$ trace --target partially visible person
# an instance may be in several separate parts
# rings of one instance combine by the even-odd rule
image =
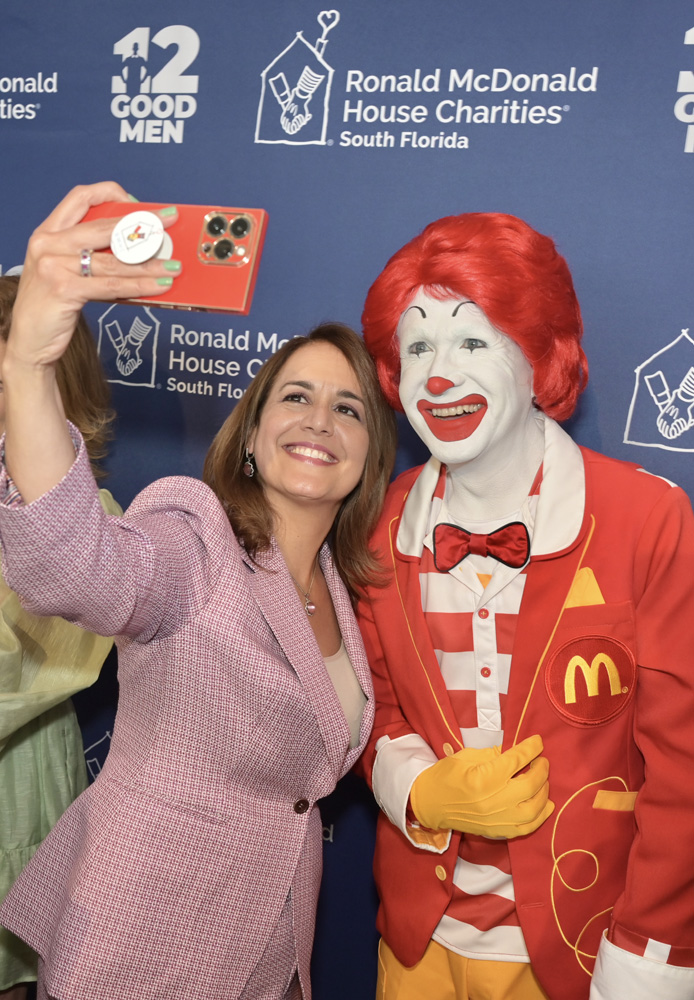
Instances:
[[[306,337],[292,338],[265,363],[220,429],[205,460],[205,483],[185,477],[164,478],[143,491],[122,518],[109,518],[99,509],[82,439],[66,421],[55,387],[54,370],[70,339],[76,311],[89,299],[150,296],[176,280],[171,261],[126,266],[110,255],[82,249],[108,247],[114,220],[80,222],[90,204],[128,199],[122,187],[107,183],[72,190],[31,238],[3,370],[7,400],[6,468],[0,476],[0,532],[8,577],[32,610],[61,614],[99,632],[118,635],[120,696],[109,756],[97,779],[59,821],[4,903],[1,918],[40,952],[39,1000],[187,1000],[198,995],[237,1000],[310,1000],[310,960],[322,863],[322,830],[318,803],[359,757],[374,719],[371,679],[352,603],[379,574],[367,543],[380,511],[395,458],[395,425],[361,338],[340,324],[323,324]],[[8,507],[8,473],[24,505]]]
[[[393,577],[360,606],[362,628],[374,678],[377,718],[362,762],[381,808],[374,866],[380,897],[379,1000],[589,1000],[692,1000],[694,996],[694,788],[692,784],[694,695],[694,516],[684,491],[636,466],[580,448],[557,423],[570,417],[587,378],[580,311],[568,266],[551,239],[516,217],[498,213],[468,213],[435,221],[394,255],[369,290],[363,314],[365,342],[376,359],[382,386],[432,453],[426,465],[402,474],[391,486],[374,541]]]
[[[87,632],[59,618],[39,618],[23,610],[17,597],[0,578],[0,803],[0,897],[1,901],[47,834],[68,806],[88,785],[80,728],[69,696],[94,683],[113,641]],[[93,470],[100,476],[99,462],[105,455],[113,414],[109,404],[109,390],[100,365],[94,341],[84,316],[79,315],[69,348],[57,364],[56,379],[67,416],[83,433]],[[37,954],[8,930],[0,927],[0,1000],[23,1000],[28,983],[36,980]],[[0,276],[0,365],[4,357],[19,280],[17,276]],[[121,513],[108,490],[100,490],[101,501],[106,511]],[[5,430],[4,397],[0,383],[0,434]]]

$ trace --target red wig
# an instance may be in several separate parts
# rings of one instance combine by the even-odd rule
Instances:
[[[582,325],[580,310],[568,266],[550,238],[541,234],[516,217],[497,213],[468,213],[436,220],[394,255],[369,290],[362,317],[365,344],[375,360],[384,394],[394,408],[402,410],[398,392],[400,365],[397,329],[400,317],[420,287],[435,298],[462,298],[474,301],[495,327],[516,342],[533,368],[536,406],[557,421],[567,419],[574,411],[578,396],[587,383],[588,365],[581,345]]]

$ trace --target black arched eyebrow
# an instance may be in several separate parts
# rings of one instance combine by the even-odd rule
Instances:
[[[291,380],[280,386],[280,391],[285,391],[294,386],[310,391],[314,391],[314,383],[303,380]],[[338,389],[336,393],[338,397],[356,401],[363,404],[363,400],[361,396],[347,389]]]
[[[411,309],[417,309],[421,314],[422,318],[427,318],[426,312],[421,306],[417,305],[412,305],[407,308],[403,314],[404,315]]]
[[[476,304],[471,300],[463,300],[457,304],[452,313],[452,317],[456,316],[459,308],[466,304]]]

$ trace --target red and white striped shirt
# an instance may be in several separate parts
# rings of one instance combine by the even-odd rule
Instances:
[[[445,476],[443,472],[432,501],[427,534],[424,539],[420,576],[423,611],[465,746],[480,748],[502,744],[504,707],[508,689],[514,636],[526,579],[525,568],[513,569],[488,556],[470,555],[448,572],[438,572],[433,559],[433,532],[437,523],[455,523],[448,512],[445,496]],[[465,834],[462,840],[453,878],[454,888],[451,901],[432,937],[444,947],[469,957],[527,962],[528,955],[516,911],[507,843]],[[510,521],[523,521],[532,537],[541,477],[539,473],[523,508],[498,521],[465,523],[464,528],[478,534],[490,533]]]

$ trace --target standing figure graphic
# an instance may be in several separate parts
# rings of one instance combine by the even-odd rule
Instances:
[[[121,75],[126,84],[126,93],[130,96],[135,96],[143,92],[142,86],[148,74],[146,60],[139,53],[139,44],[134,42],[132,54],[124,59],[121,69]]]

